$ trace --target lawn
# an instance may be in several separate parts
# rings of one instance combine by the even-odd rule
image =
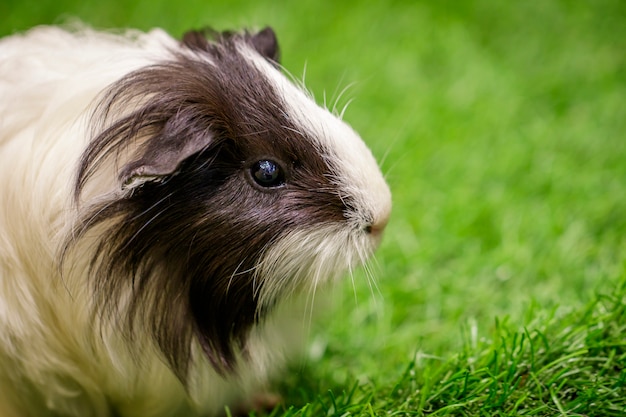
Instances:
[[[58,23],[75,16],[97,27],[163,27],[177,36],[189,28],[210,25],[218,29],[273,26],[281,42],[284,67],[300,78],[306,69],[306,83],[320,102],[350,104],[345,115],[378,157],[394,194],[394,213],[376,260],[370,265],[375,281],[361,270],[333,291],[335,307],[312,327],[310,353],[277,387],[286,401],[271,416],[493,415],[626,415],[626,4],[620,0],[507,2],[494,0],[377,2],[306,0],[280,5],[270,1],[108,1],[96,5],[82,1],[58,0],[18,1],[0,2],[0,34],[5,35],[41,23]]]

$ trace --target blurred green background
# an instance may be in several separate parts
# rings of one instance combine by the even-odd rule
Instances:
[[[312,331],[313,345],[309,359],[299,369],[311,392],[322,392],[332,387],[371,382],[383,387],[395,379],[416,354],[444,358],[454,354],[461,346],[463,329],[470,328],[480,337],[488,334],[495,316],[505,316],[522,327],[532,311],[565,310],[580,307],[598,288],[612,285],[625,273],[626,245],[626,3],[620,0],[507,2],[495,0],[362,2],[358,1],[306,0],[290,2],[250,1],[121,1],[94,2],[61,0],[24,1],[4,0],[0,5],[0,34],[5,35],[39,24],[61,23],[75,17],[98,28],[131,27],[146,29],[159,25],[178,37],[189,28],[209,26],[219,29],[274,27],[281,42],[283,65],[298,78],[306,71],[306,84],[320,102],[338,103],[339,108],[351,101],[344,118],[361,134],[380,161],[394,194],[394,213],[372,270],[376,278],[373,284],[362,270],[334,291],[337,307]],[[295,402],[300,395],[306,401],[312,393],[289,393]]]

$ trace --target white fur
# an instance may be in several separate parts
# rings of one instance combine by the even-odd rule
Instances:
[[[259,390],[276,370],[280,370],[291,348],[303,341],[298,331],[306,302],[296,299],[281,306],[264,327],[254,329],[250,341],[251,362],[238,377],[222,378],[214,372],[197,348],[188,392],[168,369],[146,334],[135,341],[144,345],[140,357],[134,356],[112,326],[105,324],[102,336],[100,324],[92,322],[90,289],[85,276],[88,246],[85,242],[71,259],[67,274],[60,275],[57,263],[59,246],[76,218],[70,197],[78,160],[88,141],[87,120],[98,96],[107,86],[129,72],[169,57],[168,48],[177,48],[177,42],[158,29],[146,34],[133,32],[120,36],[83,30],[77,36],[49,26],[0,40],[0,416],[41,416],[48,414],[75,416],[109,416],[114,409],[118,416],[211,415]],[[352,214],[354,227],[360,229],[368,216],[378,223],[385,223],[390,211],[390,193],[370,153],[357,135],[344,123],[319,107],[258,55],[245,51],[279,88],[293,112],[289,116],[318,139],[329,152],[327,158],[337,171],[336,181],[343,186],[345,194],[355,199],[363,210]],[[372,252],[374,244],[367,236],[357,242],[346,232],[324,229],[298,232],[268,250],[259,265],[259,277],[269,274],[286,280],[295,271],[303,276],[312,274],[317,280],[358,264]],[[299,264],[298,251],[311,251],[328,241],[332,242],[308,265]],[[273,281],[261,296],[271,298],[283,288],[280,281]],[[100,193],[110,192],[115,182],[105,181],[97,184]],[[294,265],[278,262],[286,256]]]

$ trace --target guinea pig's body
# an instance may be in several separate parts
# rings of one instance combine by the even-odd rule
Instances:
[[[272,31],[215,34],[212,41],[199,32],[189,32],[180,43],[157,29],[148,33],[104,34],[85,29],[72,32],[45,26],[0,42],[0,416],[124,416],[213,415],[251,400],[299,346],[304,312],[317,286],[333,280],[364,261],[374,251],[390,212],[390,193],[372,156],[359,137],[345,124],[291,84],[278,70],[278,48]]]

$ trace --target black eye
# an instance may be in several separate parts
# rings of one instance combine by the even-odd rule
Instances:
[[[272,187],[277,187],[283,185],[285,180],[283,170],[278,163],[271,160],[260,160],[252,165],[251,170],[252,177],[257,184],[263,187],[269,188]]]

